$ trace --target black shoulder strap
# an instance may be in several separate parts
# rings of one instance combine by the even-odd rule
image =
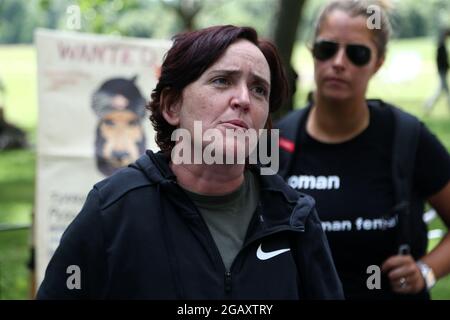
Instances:
[[[385,104],[381,101],[379,102],[390,107],[394,115],[394,138],[392,148],[392,177],[394,190],[395,204],[393,212],[398,214],[398,221],[399,231],[398,235],[399,253],[410,253],[410,246],[412,237],[411,224],[411,197],[416,154],[420,130],[420,123],[417,118],[403,111],[396,107]]]
[[[299,131],[302,126],[302,124],[306,119],[305,115],[309,112],[309,107],[307,107],[294,111],[290,113],[278,122],[277,122],[274,127],[280,130],[280,146],[279,150],[280,162],[280,169],[278,174],[284,178],[286,178],[292,164],[292,161],[297,148],[298,148],[298,137]],[[293,148],[291,150],[285,146],[290,144]]]

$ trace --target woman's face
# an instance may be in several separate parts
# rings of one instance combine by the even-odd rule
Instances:
[[[372,39],[372,34],[366,24],[366,18],[362,16],[352,17],[340,10],[333,10],[327,17],[322,24],[320,31],[315,41],[330,41],[340,44],[337,51],[330,59],[322,60],[314,59],[315,75],[315,80],[319,97],[329,100],[339,100],[364,99],[370,78],[375,74],[384,61],[383,57],[379,58],[377,52],[376,47]],[[366,64],[358,66],[353,63],[346,54],[346,44],[352,44],[363,45],[370,49],[370,59]]]
[[[220,145],[220,141],[214,141],[218,148],[232,150],[245,146],[236,141],[237,139],[226,136],[226,131],[246,133],[249,129],[257,130],[264,128],[269,113],[270,69],[268,63],[261,51],[253,44],[246,40],[239,40],[227,48],[224,54],[195,81],[189,84],[182,92],[182,99],[172,108],[172,112],[164,114],[166,119],[172,125],[189,130],[194,140],[194,121],[201,121],[202,133],[209,129],[222,134],[224,144]],[[210,143],[202,141],[203,148]]]

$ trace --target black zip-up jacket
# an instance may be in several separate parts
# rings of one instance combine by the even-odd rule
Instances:
[[[239,299],[342,299],[343,293],[330,253],[327,241],[314,208],[314,199],[290,189],[279,176],[260,176],[261,191],[260,202],[249,226],[245,242],[233,263],[228,273],[224,267],[220,254],[210,233],[199,212],[182,189],[177,185],[176,178],[168,165],[168,158],[161,153],[146,152],[136,163],[95,185],[81,211],[64,233],[59,246],[47,267],[46,273],[37,295],[38,299]],[[73,288],[75,272],[72,265],[79,267],[81,289]],[[291,249],[282,253],[275,250]]]

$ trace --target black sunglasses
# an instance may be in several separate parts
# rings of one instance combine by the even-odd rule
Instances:
[[[369,47],[363,45],[357,44],[347,44],[345,52],[348,58],[354,65],[359,66],[363,66],[367,64],[370,60],[371,56],[371,51]],[[337,52],[339,48],[339,43],[328,41],[323,40],[315,42],[313,48],[312,53],[315,58],[321,61],[327,60],[333,57]]]

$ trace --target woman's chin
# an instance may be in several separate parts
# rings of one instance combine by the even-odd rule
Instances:
[[[322,95],[326,100],[343,101],[349,100],[351,97],[351,95],[346,92],[338,90],[328,90],[326,93],[325,91],[323,95]]]
[[[245,164],[245,159],[247,158],[248,154],[247,150],[248,148],[249,147],[244,144],[240,144],[242,143],[236,142],[231,141],[229,142],[227,141],[226,145],[224,147],[224,157],[226,160],[225,164]]]

